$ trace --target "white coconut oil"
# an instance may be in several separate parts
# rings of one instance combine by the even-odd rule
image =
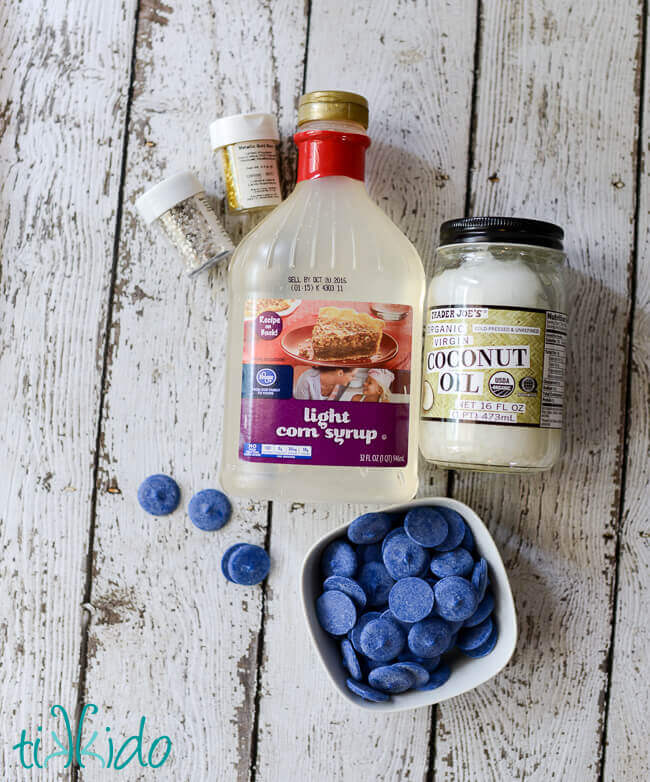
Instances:
[[[551,468],[561,452],[566,325],[566,297],[563,273],[564,254],[558,247],[562,230],[538,221],[518,221],[507,218],[472,218],[467,221],[452,221],[458,234],[452,233],[451,240],[461,240],[438,249],[435,272],[427,294],[420,447],[426,459],[444,467],[494,471],[536,471]],[[538,241],[553,243],[552,247],[516,243]],[[485,238],[501,238],[505,233],[510,242],[480,241]],[[467,240],[462,232],[472,230]],[[555,235],[545,235],[555,228]]]

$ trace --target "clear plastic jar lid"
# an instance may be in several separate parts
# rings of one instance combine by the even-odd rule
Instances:
[[[177,173],[167,178],[148,190],[135,201],[135,205],[143,219],[149,224],[157,219],[172,207],[192,196],[205,191],[205,189],[193,172],[188,170]]]

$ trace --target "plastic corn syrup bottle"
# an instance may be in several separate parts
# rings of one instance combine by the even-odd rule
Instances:
[[[412,244],[368,196],[364,184],[365,152],[371,141],[366,134],[368,107],[364,97],[346,92],[323,91],[305,94],[300,101],[295,141],[299,149],[298,181],[294,192],[241,242],[231,262],[225,410],[221,479],[223,487],[231,494],[284,500],[397,502],[411,498],[417,490],[417,448],[422,320],[425,280],[421,260]]]

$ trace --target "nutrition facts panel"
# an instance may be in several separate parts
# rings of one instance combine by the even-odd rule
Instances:
[[[563,417],[564,383],[564,369],[566,357],[567,315],[561,313],[547,310],[546,317],[542,394],[540,418],[540,427],[545,428],[561,428]]]

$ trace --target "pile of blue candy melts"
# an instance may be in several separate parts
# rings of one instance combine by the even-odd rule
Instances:
[[[413,690],[432,690],[445,684],[451,675],[452,660],[459,652],[470,658],[481,658],[491,653],[497,643],[498,631],[493,615],[495,600],[491,590],[488,563],[477,553],[472,531],[459,513],[447,507],[420,506],[403,513],[372,512],[361,515],[348,526],[347,537],[334,540],[324,550],[321,559],[324,592],[316,600],[316,612],[320,624],[327,633],[339,640],[343,666],[347,676],[347,687],[361,698],[375,702],[388,701],[391,695]]]

